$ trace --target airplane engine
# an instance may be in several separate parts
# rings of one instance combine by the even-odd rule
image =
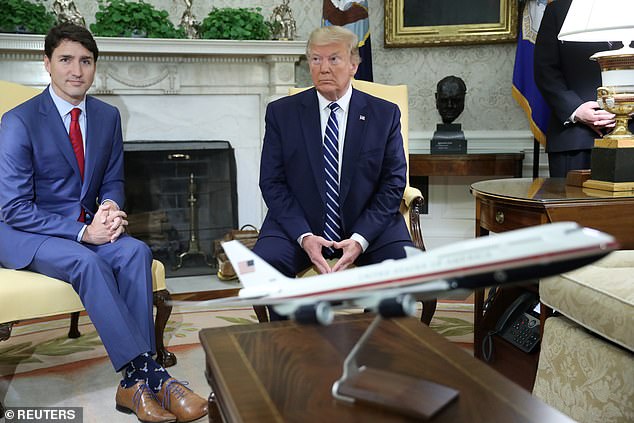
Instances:
[[[378,303],[378,313],[384,318],[411,316],[415,315],[416,311],[416,303],[413,297],[407,293],[396,297],[383,299]]]
[[[334,313],[329,303],[325,302],[317,302],[319,303],[299,306],[295,311],[293,315],[294,320],[301,324],[315,324],[317,323],[326,326],[333,322]]]

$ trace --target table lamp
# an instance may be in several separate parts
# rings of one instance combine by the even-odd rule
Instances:
[[[558,37],[561,41],[596,42],[623,41],[623,49],[596,52],[591,58],[599,63],[601,70],[602,86],[597,89],[597,101],[602,108],[616,115],[616,124],[613,130],[602,138],[595,140],[591,161],[591,178],[584,183],[584,187],[612,191],[634,191],[634,135],[628,130],[628,121],[634,112],[634,49],[629,46],[634,38],[634,0],[573,0]]]

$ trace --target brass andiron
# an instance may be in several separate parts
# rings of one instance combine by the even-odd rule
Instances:
[[[198,217],[196,203],[197,201],[196,196],[196,186],[193,172],[190,173],[189,184],[189,195],[188,199],[190,219],[189,230],[189,245],[188,250],[180,254],[177,258],[177,263],[173,268],[174,272],[183,266],[183,259],[187,256],[197,255],[202,256],[206,264],[211,267],[214,266],[209,261],[206,253],[200,249],[199,241],[197,236],[198,230]]]

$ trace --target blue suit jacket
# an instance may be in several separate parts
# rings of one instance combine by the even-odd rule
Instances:
[[[370,242],[369,251],[395,241],[411,240],[405,224],[398,210],[406,183],[406,165],[400,127],[400,112],[397,105],[353,89],[347,121],[340,184],[340,204],[344,239],[357,232]],[[269,210],[262,227],[261,236],[277,236],[295,240],[303,233],[323,234],[325,214],[325,177],[319,107],[315,88],[269,103],[266,113],[266,126],[260,172],[260,188]]]
[[[50,236],[75,240],[83,225],[78,219],[82,206],[89,214],[88,223],[102,199],[112,199],[122,207],[124,202],[123,173],[123,148],[120,117],[117,109],[93,97],[86,97],[87,128],[85,160],[85,179],[82,183],[76,159],[62,120],[47,89],[39,95],[8,112],[1,119],[0,134],[0,265],[9,268],[22,268],[29,265],[38,247]]]

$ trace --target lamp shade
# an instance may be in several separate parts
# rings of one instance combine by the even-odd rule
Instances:
[[[634,0],[573,0],[558,36],[559,40],[568,41],[593,42],[602,41],[623,41],[624,47],[628,47],[630,43],[634,38]]]

